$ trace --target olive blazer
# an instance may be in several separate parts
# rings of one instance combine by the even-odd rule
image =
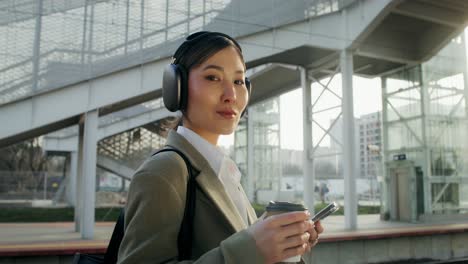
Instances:
[[[177,238],[184,212],[188,177],[188,172],[184,161],[176,152],[163,152],[152,156],[143,163],[134,175],[130,186],[125,214],[125,234],[119,250],[118,263],[124,264],[145,263],[177,263]],[[197,180],[196,206],[192,247],[192,255],[195,263],[264,263],[263,258],[256,247],[254,238],[246,231],[247,225],[238,212],[237,208],[228,196],[223,185],[204,157],[182,136],[172,130],[168,135],[167,146],[177,149],[184,153],[190,161],[193,168],[198,172]],[[239,188],[246,203],[249,225],[256,221],[256,215],[247,198],[240,183]],[[187,261],[183,263],[192,263]]]

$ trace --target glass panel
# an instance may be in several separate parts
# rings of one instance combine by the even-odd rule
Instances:
[[[250,107],[248,118],[252,118],[254,151],[253,158],[248,161],[253,163],[254,175],[248,175],[254,178],[254,202],[265,204],[272,200],[278,200],[281,196],[281,168],[282,164],[280,154],[279,98],[279,96],[266,101],[262,102]]]
[[[395,149],[416,147],[421,146],[422,142],[420,141],[422,137],[421,136],[421,120],[406,121],[406,125],[402,123],[392,123],[387,125],[388,135],[388,144],[390,150]]]
[[[391,109],[397,113],[398,118],[407,118],[421,115],[421,99],[419,90],[419,86],[418,88],[411,89],[399,92],[388,97],[387,98],[387,103]]]
[[[246,118],[242,118],[239,123],[235,132],[234,137],[234,156],[233,160],[235,161],[242,175],[241,182],[245,190],[247,190],[247,176],[248,178],[247,167],[248,160],[247,153],[247,143],[248,145],[247,136],[247,122]]]
[[[459,213],[468,214],[468,183],[464,182],[459,184],[459,192],[460,202],[459,207],[460,205],[460,209]]]
[[[412,68],[403,70],[399,72],[386,76],[386,89],[388,94],[393,93],[398,91],[402,89],[409,89],[421,86],[420,79],[420,67],[414,67]]]
[[[459,208],[459,184],[455,183],[433,183],[431,186],[431,197],[433,202],[432,205],[432,209],[435,214],[451,213],[458,212]]]

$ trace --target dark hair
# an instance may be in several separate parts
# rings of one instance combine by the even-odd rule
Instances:
[[[174,55],[174,62],[172,63],[182,66],[188,72],[194,67],[198,66],[204,62],[214,54],[227,47],[233,47],[235,48],[245,67],[245,64],[241,48],[235,40],[229,36],[222,33],[214,32],[199,32],[189,35],[186,40],[177,50]]]

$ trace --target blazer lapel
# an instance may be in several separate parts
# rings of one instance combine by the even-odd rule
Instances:
[[[251,225],[257,221],[257,218],[256,213],[252,206],[251,205],[249,200],[243,188],[239,182],[239,191],[240,189],[243,196],[244,202],[247,205],[245,206],[247,211],[248,225]]]
[[[197,177],[197,181],[202,189],[209,197],[233,228],[237,232],[248,227],[244,221],[238,212],[238,211],[226,192],[223,185],[214,173],[213,174],[211,168],[210,171],[202,173]]]
[[[185,154],[195,169],[200,172],[197,177],[197,181],[200,187],[207,195],[222,214],[233,229],[236,232],[246,228],[247,226],[238,212],[237,209],[226,192],[223,185],[206,160],[185,138],[174,131],[170,131],[167,142],[167,145],[176,148]]]

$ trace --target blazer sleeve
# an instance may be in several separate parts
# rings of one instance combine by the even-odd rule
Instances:
[[[125,217],[125,233],[118,254],[118,263],[123,264],[146,263],[177,263],[177,238],[185,206],[186,187],[188,174],[184,160],[175,153],[165,152],[154,156],[142,165],[135,174],[130,186]],[[212,249],[195,261],[185,261],[180,263],[264,263],[263,258],[256,247],[254,239],[245,229],[229,237],[220,243],[219,247]]]

